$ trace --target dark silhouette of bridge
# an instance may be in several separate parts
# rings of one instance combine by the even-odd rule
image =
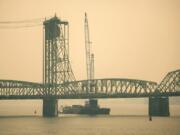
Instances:
[[[145,97],[149,98],[149,115],[154,116],[169,116],[169,96],[180,96],[180,70],[169,72],[159,84],[155,82],[150,81],[130,79],[114,78],[97,79],[89,80],[82,80],[78,81],[76,80],[71,67],[69,59],[69,26],[67,21],[63,21],[56,17],[52,18],[44,21],[44,33],[45,39],[43,47],[43,68],[43,83],[36,83],[23,81],[13,80],[0,80],[0,100],[21,99],[43,99],[43,116],[57,116],[58,112],[58,106],[57,99],[75,99],[98,98],[140,98]]]

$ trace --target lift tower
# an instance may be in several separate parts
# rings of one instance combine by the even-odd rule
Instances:
[[[57,109],[58,105],[57,100],[58,99],[54,98],[57,94],[57,85],[76,80],[75,79],[75,78],[70,65],[69,56],[69,25],[67,21],[63,21],[61,20],[55,15],[54,17],[44,21],[44,34],[45,38],[44,51],[43,49],[44,54],[43,59],[44,57],[43,64],[43,82],[46,87],[44,89],[45,98],[43,100],[43,116],[57,116]]]

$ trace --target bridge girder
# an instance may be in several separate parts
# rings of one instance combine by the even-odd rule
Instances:
[[[161,82],[156,89],[156,91],[161,92],[159,93],[170,92],[179,92],[180,90],[180,70],[174,70],[176,71],[169,72],[164,78]]]
[[[148,81],[137,80],[127,79],[96,79],[91,81],[91,90],[87,89],[88,80],[76,81],[71,82],[67,82],[63,84],[51,85],[46,84],[46,85],[35,83],[21,81],[7,80],[0,80],[0,98],[2,97],[3,98],[8,97],[6,98],[11,98],[11,97],[16,99],[16,97],[21,98],[43,98],[47,96],[52,96],[56,98],[77,98],[100,97],[104,98],[109,96],[118,97],[122,96],[124,97],[128,96],[132,97],[134,96],[138,97],[138,95],[141,96],[146,96],[151,93],[153,93],[156,87],[157,87],[157,83]],[[50,89],[51,91],[56,88],[56,93],[52,93],[49,95],[47,91]]]
[[[36,95],[41,95],[43,94],[42,87],[43,89],[43,85],[39,83],[28,82],[26,81],[10,80],[0,80],[0,96],[10,96],[15,95],[20,96],[20,95],[22,96],[27,95],[25,96]]]
[[[119,98],[138,97],[161,96],[180,96],[180,70],[175,70],[177,71],[169,72],[159,85],[156,82],[140,80],[131,79],[113,78],[97,79],[91,80],[91,89],[88,89],[87,86],[89,80],[74,81],[70,82],[66,82],[62,84],[45,84],[28,82],[24,81],[6,80],[0,80],[0,99],[39,99],[47,97],[52,97],[61,99],[82,98]],[[48,91],[52,91],[49,94]]]

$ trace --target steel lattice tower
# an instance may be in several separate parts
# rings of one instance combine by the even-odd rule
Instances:
[[[64,21],[62,21],[58,18],[56,16],[48,20],[45,20],[43,24],[44,24],[45,36],[44,53],[43,72],[43,78],[44,84],[48,84],[54,86],[56,85],[54,84],[61,84],[65,82],[74,81],[75,79],[74,75],[71,68],[69,58],[69,26],[68,22]]]

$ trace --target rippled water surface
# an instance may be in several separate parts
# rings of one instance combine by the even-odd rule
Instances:
[[[102,116],[93,116],[71,115],[61,115],[55,118],[43,118],[41,115],[42,111],[42,101],[32,101],[21,100],[17,101],[0,101],[0,135],[180,135],[180,105],[171,105],[170,108],[171,117],[153,117],[151,122],[147,115],[148,113],[148,108],[147,104],[138,104],[137,100],[135,104],[134,100],[127,103],[123,100],[100,100],[99,102],[101,106],[106,107],[111,107],[111,116],[100,115]],[[70,100],[64,101],[59,101],[59,105],[64,104],[62,105],[77,104],[81,104],[85,101],[74,100],[68,101]],[[34,110],[37,110],[37,115],[34,114]]]
[[[148,117],[144,116],[100,116],[96,117],[86,116],[63,116],[56,118],[29,117],[6,117],[0,118],[0,135],[180,135],[180,117],[169,117],[165,118],[161,117],[154,117],[152,121],[148,121]]]

